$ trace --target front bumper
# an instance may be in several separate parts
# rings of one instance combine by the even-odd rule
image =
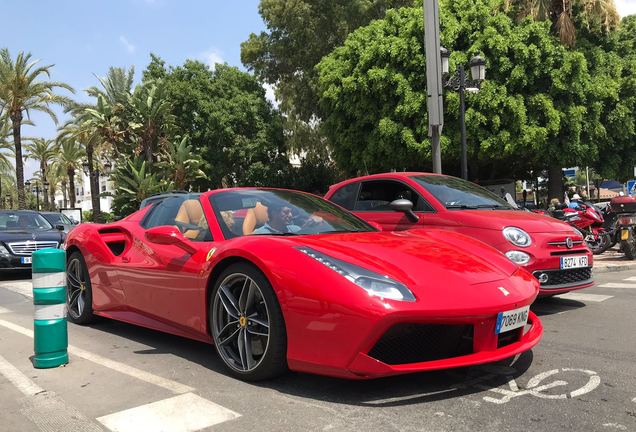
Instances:
[[[22,257],[17,256],[13,255],[2,254],[0,257],[0,271],[26,270],[31,270],[31,263],[23,264],[21,260]]]

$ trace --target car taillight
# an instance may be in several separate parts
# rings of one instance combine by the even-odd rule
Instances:
[[[636,224],[636,216],[620,216],[618,219],[619,226],[620,225],[632,225]]]

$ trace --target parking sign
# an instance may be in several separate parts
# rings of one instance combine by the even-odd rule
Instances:
[[[636,180],[629,180],[626,186],[627,192],[630,196],[632,195],[636,195]]]

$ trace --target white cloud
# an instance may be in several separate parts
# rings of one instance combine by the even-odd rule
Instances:
[[[636,14],[636,0],[615,0],[616,7],[621,17]]]
[[[222,56],[224,54],[216,48],[212,48],[206,51],[205,51],[199,55],[199,58],[204,61],[208,65],[211,70],[215,69],[217,63],[223,64],[225,62]]]
[[[125,36],[121,35],[119,38],[119,40],[128,52],[129,53],[131,54],[135,52],[136,48],[136,46],[129,42]]]
[[[272,103],[274,107],[278,107],[278,102],[275,95],[275,88],[273,85],[266,83],[262,84],[262,85],[265,90],[265,95],[267,100],[268,100]]]

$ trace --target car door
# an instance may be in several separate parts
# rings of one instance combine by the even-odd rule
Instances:
[[[392,231],[400,231],[424,226],[426,222],[426,213],[434,212],[433,208],[410,186],[402,181],[390,179],[380,179],[376,180],[369,180],[360,182],[352,210],[355,214],[365,220],[379,224],[383,230]],[[408,218],[405,213],[396,211],[390,207],[390,203],[397,199],[407,199],[413,203],[413,211],[419,216],[419,220],[415,222]]]
[[[154,319],[165,321],[198,331],[205,328],[205,281],[199,275],[209,250],[212,246],[212,239],[207,221],[198,196],[180,196],[170,197],[154,205],[141,222],[134,234],[132,246],[122,258],[120,270],[120,280],[125,293],[126,303],[130,309]],[[185,251],[177,245],[165,245],[152,243],[145,236],[146,230],[159,226],[177,226],[197,252],[191,253]]]

